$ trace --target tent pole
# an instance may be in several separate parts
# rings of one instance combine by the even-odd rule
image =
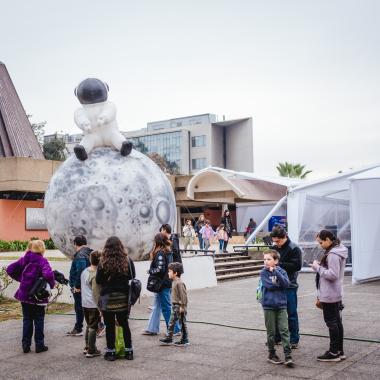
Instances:
[[[287,195],[286,195],[277,202],[276,204],[266,216],[263,220],[256,228],[248,238],[245,243],[245,245],[247,245],[255,238],[257,234],[264,226],[268,221],[280,207],[284,204],[287,199]]]

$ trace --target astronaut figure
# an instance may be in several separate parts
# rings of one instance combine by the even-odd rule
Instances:
[[[77,126],[83,131],[84,135],[80,143],[74,147],[74,152],[77,158],[82,161],[86,160],[94,147],[108,146],[116,148],[122,156],[126,156],[130,154],[133,146],[131,142],[126,141],[125,137],[120,133],[116,119],[116,109],[115,105],[107,100],[108,96],[108,85],[100,80],[95,78],[88,78],[81,82],[75,90],[75,94],[83,107],[76,110],[74,115],[74,119]]]

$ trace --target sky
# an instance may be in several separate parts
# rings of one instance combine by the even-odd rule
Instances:
[[[117,105],[119,129],[125,131],[145,128],[147,122],[205,113],[215,113],[220,120],[253,117],[254,157],[255,173],[275,176],[277,163],[286,161],[305,164],[312,172],[310,179],[319,178],[380,161],[380,1],[374,0],[182,0],[113,0],[107,1],[93,0],[54,2],[50,0],[10,1],[0,0],[0,61],[5,63],[27,113],[32,115],[32,122],[47,121],[45,132],[81,133],[73,120],[73,113],[79,106],[73,90],[84,78],[97,77],[109,83],[109,99]]]

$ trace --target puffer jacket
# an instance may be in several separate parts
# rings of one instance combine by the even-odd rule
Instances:
[[[23,257],[8,266],[6,270],[9,276],[20,283],[20,285],[14,296],[18,300],[26,303],[46,305],[49,299],[45,299],[38,301],[30,297],[29,293],[39,277],[44,277],[52,289],[55,284],[54,274],[48,260],[38,253],[27,251]]]
[[[330,250],[327,256],[327,268],[318,264],[312,267],[320,276],[319,280],[318,295],[319,300],[324,303],[336,303],[342,301],[344,272],[348,251],[344,245],[340,244]]]
[[[262,292],[262,302],[263,309],[287,309],[287,298],[285,290],[289,285],[289,280],[287,274],[285,270],[278,266],[272,272],[266,268],[262,269],[260,273],[260,277],[262,284],[263,289]]]

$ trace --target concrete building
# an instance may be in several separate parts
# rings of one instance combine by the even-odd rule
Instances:
[[[157,152],[171,162],[176,164],[178,174],[190,175],[209,166],[214,166],[234,170],[252,172],[254,167],[253,152],[253,139],[252,118],[246,118],[217,122],[214,114],[202,114],[153,122],[149,122],[146,128],[136,131],[124,132],[125,137],[132,140],[137,149],[144,150],[148,153]]]

